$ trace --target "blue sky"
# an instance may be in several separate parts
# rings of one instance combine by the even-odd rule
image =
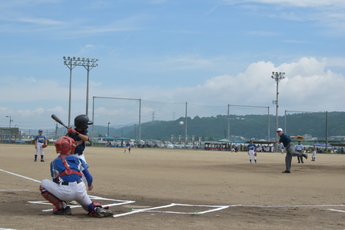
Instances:
[[[144,101],[156,102],[162,106],[152,107],[152,103],[144,103],[143,122],[151,120],[154,112],[156,119],[167,120],[184,116],[183,112],[169,111],[168,107],[177,104],[205,105],[205,113],[189,111],[189,115],[208,116],[207,106],[215,106],[213,115],[226,110],[222,106],[233,105],[264,106],[270,107],[271,114],[275,114],[275,105],[271,103],[275,98],[276,84],[271,78],[272,71],[285,72],[285,78],[279,83],[279,114],[283,115],[285,110],[298,111],[345,111],[345,104],[341,102],[345,95],[345,2],[341,0],[214,0],[78,0],[74,1],[60,0],[0,0],[0,70],[0,127],[9,127],[9,115],[13,121],[10,125],[25,129],[53,129],[56,124],[49,118],[53,112],[67,122],[68,112],[69,70],[63,63],[63,56],[97,58],[99,66],[90,71],[89,116],[92,114],[92,97],[140,98]],[[73,69],[72,96],[72,117],[85,112],[86,82],[86,70],[81,66]],[[112,124],[120,125],[134,122],[125,118],[127,108],[118,102],[101,108],[96,106],[95,110],[104,112],[113,118],[96,118],[95,123],[106,125],[111,119]],[[248,110],[243,113],[266,113],[262,111]],[[241,114],[240,107],[231,112]]]

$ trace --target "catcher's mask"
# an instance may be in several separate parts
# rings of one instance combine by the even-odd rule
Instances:
[[[86,130],[88,127],[88,125],[92,125],[93,124],[93,120],[92,122],[87,115],[81,114],[83,115],[77,115],[79,116],[75,117],[74,122],[75,127],[82,130]]]
[[[73,154],[76,147],[75,141],[70,137],[66,136],[62,136],[64,137],[61,137],[55,142],[56,152],[60,154],[64,154],[68,155]]]

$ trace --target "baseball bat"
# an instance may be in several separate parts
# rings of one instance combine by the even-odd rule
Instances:
[[[54,114],[52,114],[51,117],[54,121],[55,119],[55,121],[63,126],[68,129],[70,127],[68,127]]]

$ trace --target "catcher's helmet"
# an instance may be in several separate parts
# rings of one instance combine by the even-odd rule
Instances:
[[[66,154],[68,155],[73,154],[76,147],[75,140],[70,137],[66,136],[62,136],[64,137],[61,137],[55,142],[56,152],[62,154]]]
[[[88,127],[88,125],[92,125],[93,123],[89,118],[87,115],[81,114],[83,115],[78,115],[74,120],[74,124],[76,128],[86,130]]]

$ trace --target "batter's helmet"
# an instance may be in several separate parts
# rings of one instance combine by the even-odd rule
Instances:
[[[76,147],[75,140],[70,137],[66,136],[62,136],[64,137],[61,137],[55,142],[56,152],[62,154],[66,154],[68,155],[73,154]]]
[[[77,115],[79,116],[75,117],[74,122],[75,127],[79,129],[86,130],[88,127],[88,125],[92,125],[93,123],[89,118],[87,115],[81,114],[83,115]]]

